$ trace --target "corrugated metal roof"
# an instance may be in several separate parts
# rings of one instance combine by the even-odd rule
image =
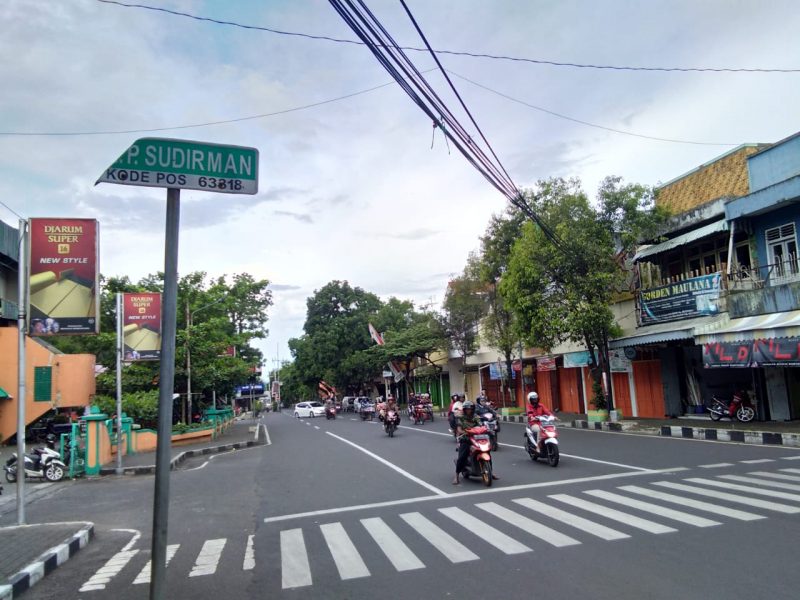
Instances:
[[[787,337],[800,337],[800,310],[786,312],[757,315],[735,319],[726,318],[714,324],[695,327],[695,338],[698,344],[743,341],[758,339],[769,339]]]
[[[609,341],[609,348],[613,349],[631,346],[639,346],[668,341],[694,338],[695,328],[705,325],[709,325],[718,321],[724,317],[719,315],[712,317],[700,317],[636,328],[635,334]]]
[[[19,258],[19,253],[18,249],[19,241],[19,237],[18,230],[4,222],[0,221],[0,256],[6,256],[16,262]]]
[[[728,222],[723,219],[686,233],[661,243],[653,245],[639,251],[634,258],[635,262],[645,257],[662,253],[667,251],[707,237],[720,232],[728,230]]]

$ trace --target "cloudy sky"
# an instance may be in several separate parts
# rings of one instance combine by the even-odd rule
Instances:
[[[4,0],[0,5],[0,200],[22,216],[98,217],[101,227],[101,271],[107,275],[129,275],[133,280],[163,268],[165,190],[93,183],[137,137],[160,136],[257,147],[260,152],[260,191],[255,197],[183,192],[179,268],[182,273],[200,269],[214,276],[246,271],[271,280],[275,298],[268,339],[261,344],[268,360],[289,355],[285,341],[302,333],[306,297],[332,279],[345,280],[385,297],[396,295],[419,303],[440,302],[449,276],[460,271],[492,214],[504,209],[504,199],[437,135],[432,142],[432,124],[395,84],[359,94],[391,80],[365,47],[222,25],[91,0]],[[549,176],[579,176],[590,193],[604,176],[614,174],[646,185],[667,181],[745,142],[774,142],[800,130],[800,73],[659,72],[558,67],[524,62],[442,55],[442,61],[515,182],[522,187]],[[406,0],[434,48],[561,62],[630,66],[800,69],[800,15],[795,0],[574,1],[514,0]],[[307,34],[355,39],[325,0],[141,0],[146,4],[224,21]],[[402,45],[421,45],[397,0],[368,0],[368,4]],[[308,108],[230,123],[145,133],[78,135],[11,135],[15,133],[99,132],[171,128],[282,112],[343,97],[350,97]],[[618,133],[568,120],[524,104],[589,123],[634,134],[696,143],[667,142]],[[410,53],[421,70],[433,67],[431,57]],[[16,226],[17,216],[0,205],[0,218]],[[429,81],[445,94],[442,76],[431,71]]]

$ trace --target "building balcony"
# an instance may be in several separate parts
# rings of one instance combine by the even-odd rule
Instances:
[[[738,269],[730,275],[728,283],[729,293],[728,304],[731,319],[764,314],[793,311],[800,309],[800,263],[797,256],[789,255],[786,260],[770,265],[748,269]]]

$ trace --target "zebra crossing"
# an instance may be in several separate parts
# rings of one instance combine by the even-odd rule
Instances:
[[[199,550],[172,543],[167,548],[167,567],[179,553],[198,552],[186,576],[193,579],[215,575],[223,553],[234,552],[243,571],[260,571],[256,559],[263,543],[265,557],[279,551],[280,562],[262,567],[272,574],[280,569],[280,587],[285,590],[312,586],[321,572],[336,573],[342,582],[370,577],[378,565],[403,572],[476,561],[496,553],[508,556],[535,552],[547,547],[561,548],[581,545],[590,540],[621,541],[638,534],[662,536],[677,532],[680,528],[713,528],[737,521],[748,522],[767,518],[772,513],[787,515],[800,514],[800,469],[787,469],[751,471],[743,475],[722,474],[714,477],[687,477],[676,480],[656,480],[636,485],[620,485],[612,489],[586,489],[578,492],[549,494],[539,498],[524,497],[498,501],[478,501],[469,505],[432,507],[424,512],[415,510],[395,514],[319,523],[247,536],[245,540],[208,539]],[[113,582],[137,584],[150,583],[149,553],[127,547],[115,555],[79,589],[83,592],[102,590]],[[136,572],[135,578],[123,580]]]

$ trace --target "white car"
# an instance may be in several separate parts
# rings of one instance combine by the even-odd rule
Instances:
[[[298,418],[305,417],[310,417],[325,416],[325,409],[323,404],[318,401],[309,401],[307,402],[302,402],[295,405],[294,417]]]

